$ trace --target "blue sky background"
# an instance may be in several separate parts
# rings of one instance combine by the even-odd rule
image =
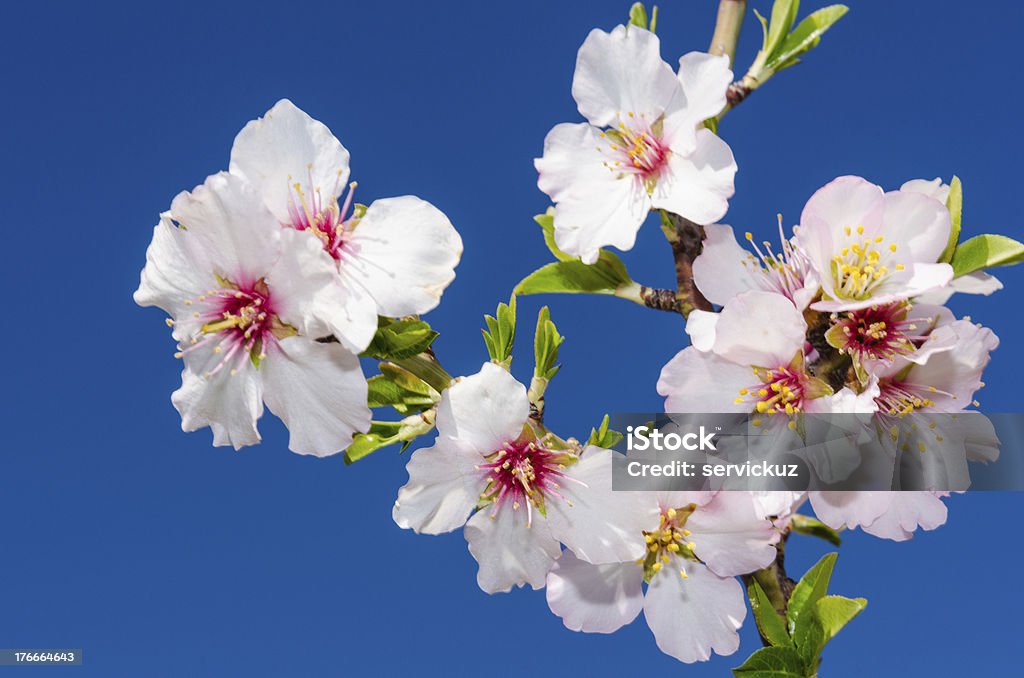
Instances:
[[[136,308],[131,300],[153,224],[175,194],[226,167],[233,134],[284,96],[327,123],[352,153],[361,200],[415,192],[446,211],[465,239],[465,256],[440,308],[427,317],[443,334],[435,347],[452,374],[473,373],[487,357],[477,328],[520,278],[549,258],[531,216],[547,208],[531,165],[551,125],[579,119],[569,92],[576,50],[591,27],[611,28],[626,17],[628,0],[591,2],[429,3],[396,0],[388,3],[8,3],[0,13],[0,221],[2,227],[4,441],[0,455],[0,647],[84,647],[85,668],[52,670],[96,676],[454,674],[629,675],[652,670],[719,676],[759,646],[750,622],[739,655],[687,668],[660,654],[642,620],[611,637],[570,633],[547,610],[541,591],[487,597],[474,583],[475,565],[460,534],[423,538],[397,528],[389,517],[396,490],[406,480],[405,458],[388,449],[354,466],[290,454],[280,422],[263,420],[264,445],[239,452],[211,448],[209,431],[183,435],[169,399],[181,369],[160,312]],[[1009,0],[974,9],[968,2],[859,2],[802,66],[780,75],[727,117],[722,129],[741,166],[727,222],[768,237],[780,210],[791,225],[811,192],[839,174],[857,173],[893,189],[908,178],[960,175],[965,186],[965,234],[993,231],[1024,237],[1020,208],[1021,94],[1012,77],[1023,10]],[[948,525],[902,545],[848,534],[834,580],[834,592],[869,598],[869,607],[826,651],[823,676],[997,674],[1019,662],[1021,549],[1016,520],[1024,495],[980,494],[952,499]],[[653,388],[661,365],[685,344],[681,319],[604,298],[523,298],[524,336],[543,301],[566,336],[562,370],[549,392],[549,423],[564,435],[584,435],[604,412],[655,409],[661,404]],[[993,327],[1002,338],[979,399],[989,411],[1020,411],[1021,269],[1000,272],[1008,289],[992,298],[957,298],[953,309]],[[666,60],[708,45],[715,2],[675,2],[663,7],[659,26]],[[652,223],[625,259],[638,279],[657,286],[672,283],[671,255]],[[801,572],[828,549],[814,539],[795,537],[789,550],[790,571]],[[760,41],[756,20],[748,18],[738,61],[749,65]],[[515,371],[524,378],[533,364],[526,341]]]

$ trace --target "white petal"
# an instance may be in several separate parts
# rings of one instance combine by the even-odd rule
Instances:
[[[314,338],[335,335],[350,352],[357,353],[365,349],[370,342],[377,328],[376,306],[370,296],[339,275],[334,261],[323,249],[319,239],[307,232],[279,228],[284,246],[282,254],[267,278],[270,287],[275,310],[284,322],[297,328],[304,335]]]
[[[610,34],[595,28],[589,35],[579,50],[573,81],[572,92],[580,112],[591,124],[601,127],[609,126],[621,115],[631,112],[647,114],[653,120],[662,114],[681,86],[671,68],[660,56],[660,44],[657,36],[643,29],[619,25]]]
[[[826,491],[822,492],[809,492],[809,499],[816,516],[827,525],[835,529],[846,527],[851,529],[874,522],[888,507],[893,492],[873,491]]]
[[[598,136],[598,130],[586,124],[560,124],[551,130],[545,140],[543,157],[534,161],[539,174],[538,185],[556,204],[554,223],[556,244],[566,253],[581,257],[586,264],[597,261],[599,247],[609,245],[626,251],[634,245],[636,234],[650,210],[650,199],[640,180],[634,175],[617,173],[605,166],[606,158],[598,148],[608,144]]]
[[[378,315],[393,317],[425,313],[437,306],[444,290],[455,277],[454,269],[462,253],[462,241],[447,217],[430,203],[413,196],[376,200],[368,209],[345,246],[346,255],[339,265],[376,301]]]
[[[571,551],[566,551],[555,563],[547,577],[546,598],[551,611],[562,619],[567,629],[592,633],[612,633],[633,621],[641,611],[644,599],[642,590],[643,568],[633,563],[614,563],[602,565],[593,565],[575,557]]]
[[[739,645],[738,631],[746,615],[745,597],[741,585],[734,578],[720,578],[702,564],[673,557],[651,581],[644,600],[644,615],[660,649],[667,654],[681,661],[689,663],[708,660],[713,651],[721,656],[734,653]],[[684,568],[688,577],[684,580],[678,572]]]
[[[691,345],[698,350],[706,352],[713,349],[716,339],[716,327],[721,313],[708,312],[694,309],[686,319],[685,331],[690,337]]]
[[[320,190],[325,203],[341,194],[349,177],[349,153],[333,135],[325,125],[313,119],[287,99],[282,99],[262,118],[249,122],[237,135],[231,152],[230,172],[246,178],[256,187],[269,209],[281,223],[289,223],[288,204],[293,185],[299,183],[307,190]]]
[[[164,218],[154,228],[154,234],[146,254],[147,262],[141,274],[139,287],[134,294],[134,301],[141,306],[158,306],[176,319],[191,316],[193,309],[187,304],[217,285],[215,273],[201,249],[202,244],[189,232],[174,226],[168,218]],[[174,335],[179,341],[187,337],[176,325]]]
[[[706,119],[716,116],[726,106],[726,92],[733,78],[728,56],[716,56],[702,52],[690,52],[679,59],[678,78],[682,85],[685,98],[685,106],[680,117],[685,117],[691,130],[702,123]],[[666,120],[666,128],[673,124],[668,118],[675,117],[670,113]]]
[[[677,413],[702,413],[751,412],[753,408],[749,402],[735,403],[740,388],[748,388],[756,380],[750,367],[738,365],[713,354],[704,353],[693,347],[688,347],[676,355],[662,369],[657,386],[658,393],[666,397],[665,411]]]
[[[536,516],[529,528],[526,506],[515,510],[507,502],[494,514],[494,508],[489,507],[477,512],[468,522],[464,531],[470,551],[479,564],[477,580],[481,589],[488,593],[508,592],[513,586],[520,587],[527,583],[534,589],[543,588],[548,571],[561,553],[560,543],[552,537],[546,520]]]
[[[173,200],[169,217],[185,228],[193,239],[183,240],[192,253],[193,260],[199,268],[215,273],[239,285],[253,284],[266,275],[277,258],[281,248],[280,235],[281,229],[275,218],[264,206],[250,184],[241,178],[222,172],[207,178],[204,184],[195,188],[192,192],[182,192]]]
[[[1003,288],[1003,284],[995,277],[982,271],[976,272],[953,278],[947,286],[927,292],[916,298],[917,303],[940,305],[945,304],[954,293],[978,294],[987,296]]]
[[[935,263],[948,244],[951,228],[949,211],[943,203],[935,199],[918,193],[899,191],[884,194],[885,208],[883,231],[886,243],[897,244],[896,256],[906,264],[915,262],[922,263]]]
[[[172,403],[182,417],[182,430],[188,432],[208,426],[213,430],[215,446],[231,446],[236,449],[261,442],[256,422],[263,414],[263,388],[255,367],[247,358],[237,362],[237,373],[232,376],[230,368],[226,366],[208,378],[202,375],[212,372],[222,358],[222,354],[215,354],[211,350],[201,349],[186,355],[186,367],[182,373],[182,386],[172,394]]]
[[[864,531],[877,537],[899,541],[910,539],[918,527],[925,530],[932,530],[944,524],[947,518],[947,508],[936,493],[923,491],[890,492],[888,507],[872,524],[863,526]]]
[[[727,360],[739,364],[773,368],[788,364],[802,348],[805,340],[806,325],[802,314],[784,295],[752,289],[737,296],[723,310],[716,326],[714,352]]]
[[[900,187],[900,191],[919,193],[937,200],[944,204],[946,203],[950,189],[949,185],[944,184],[940,178],[936,178],[931,180],[918,179],[907,181]]]
[[[724,305],[737,295],[751,289],[761,289],[753,275],[756,264],[749,253],[740,246],[735,237],[732,227],[718,224],[709,224],[704,227],[705,235],[702,252],[693,262],[693,275],[695,284],[708,300],[715,304]]]
[[[270,410],[283,421],[290,431],[289,449],[300,454],[309,454],[322,457],[336,453],[351,445],[354,433],[369,430],[371,413],[367,405],[367,385],[357,357],[337,344],[319,343],[302,336],[291,336],[267,347],[267,355],[260,367],[263,373],[265,389],[264,397]]]
[[[400,527],[427,534],[438,534],[451,531],[463,525],[477,502],[484,485],[483,474],[476,467],[482,461],[479,454],[452,443],[447,439],[439,438],[434,446],[416,451],[406,466],[410,479],[399,491],[393,510],[393,519]]]
[[[946,333],[955,335],[956,350],[941,351],[932,354],[923,365],[914,365],[906,379],[910,382],[934,388],[938,391],[928,395],[935,403],[934,408],[942,412],[954,412],[970,407],[975,392],[981,387],[981,376],[990,359],[990,353],[998,347],[1000,341],[990,329],[977,326],[970,321],[960,320],[940,327],[932,332],[939,342]]]
[[[667,169],[658,180],[651,197],[653,206],[660,209],[665,209],[700,224],[709,224],[724,216],[728,208],[728,201],[734,193],[734,179],[737,168],[732,152],[727,143],[708,129],[699,129],[696,138],[696,149],[690,154],[684,155],[673,151],[669,154]]]
[[[529,415],[529,402],[525,387],[504,369],[492,363],[485,363],[477,374],[463,378],[443,392],[437,415],[437,428],[440,435],[451,439],[461,446],[484,455],[492,453],[519,436]]]
[[[588,445],[577,463],[567,468],[565,472],[570,479],[560,484],[558,491],[571,501],[572,505],[556,498],[549,498],[546,502],[547,517],[553,536],[575,552],[578,557],[590,563],[613,563],[633,561],[643,556],[646,548],[642,533],[658,524],[658,507],[642,492],[612,491],[612,458],[620,453]]]
[[[776,551],[774,544],[779,538],[771,523],[760,515],[759,506],[749,492],[725,491],[717,494],[712,501],[701,507],[688,518],[686,526],[692,533],[695,554],[714,572],[721,576],[741,575],[766,567],[775,559]]]

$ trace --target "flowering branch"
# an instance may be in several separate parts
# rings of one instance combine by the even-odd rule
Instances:
[[[712,306],[697,287],[693,277],[693,262],[700,254],[703,248],[704,230],[701,225],[677,215],[662,211],[662,229],[672,248],[675,264],[677,282],[676,303],[676,310],[685,317],[693,310],[712,311]]]

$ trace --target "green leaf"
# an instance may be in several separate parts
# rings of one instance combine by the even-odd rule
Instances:
[[[632,5],[629,14],[629,24],[640,27],[640,28],[647,29],[648,25],[648,18],[645,6],[642,2],[637,2]]]
[[[771,70],[776,72],[793,65],[798,62],[798,57],[814,48],[820,43],[821,37],[826,31],[848,12],[849,8],[843,5],[832,5],[813,12],[802,21],[795,30],[787,36],[778,49],[768,60],[768,66]]]
[[[417,319],[402,319],[396,320],[380,317],[378,328],[370,344],[362,355],[382,360],[404,359],[426,351],[437,337],[438,333],[432,330],[429,324]]]
[[[357,434],[354,438],[353,442],[345,451],[345,464],[351,464],[385,447],[399,443],[403,443],[402,451],[416,438],[432,430],[434,426],[434,412],[432,410],[410,416],[398,422],[378,421],[372,421],[369,432]]]
[[[817,602],[825,596],[838,554],[833,552],[822,557],[815,566],[810,569],[797,584],[790,597],[786,612],[790,635],[796,636],[796,629],[809,615],[804,615],[812,610]]]
[[[521,281],[513,291],[517,294],[560,293],[578,293],[613,294],[620,288],[630,285],[632,281],[624,265],[618,257],[610,252],[602,251],[597,262],[590,266],[577,259],[551,263],[535,271]]]
[[[800,534],[817,537],[825,540],[831,543],[837,547],[841,545],[841,538],[838,532],[829,526],[814,518],[801,514],[794,514],[791,519],[791,525],[794,531]]]
[[[556,365],[559,349],[565,338],[560,335],[554,323],[550,319],[550,311],[546,305],[540,309],[536,327],[534,348],[535,352],[535,369],[534,376],[541,379],[550,380],[560,368]]]
[[[773,4],[770,21],[764,44],[765,50],[770,59],[787,38],[796,18],[799,7],[799,0],[776,0]]]
[[[554,234],[554,226],[553,222],[554,216],[554,210],[550,208],[545,214],[535,216],[534,220],[541,226],[545,243],[549,250],[556,259],[560,261],[570,261],[575,260],[575,257],[565,253],[559,249],[555,241]]]
[[[390,406],[402,414],[409,414],[433,407],[440,399],[439,393],[421,379],[404,369],[387,362],[380,364],[381,374],[368,379],[368,407],[373,408]]]
[[[516,330],[516,298],[514,292],[507,304],[502,303],[498,305],[495,316],[485,315],[485,322],[488,328],[482,331],[484,340],[491,360],[506,366],[510,365]]]
[[[809,667],[815,668],[819,663],[821,653],[826,645],[844,626],[864,609],[867,603],[865,599],[851,599],[839,596],[826,596],[817,602],[806,621],[797,628],[793,638],[799,653]]]
[[[751,578],[747,587],[747,592],[753,614],[760,632],[763,637],[774,646],[791,646],[792,642],[788,633],[785,620],[775,609],[764,590],[756,580]]]
[[[993,267],[1014,265],[1024,261],[1024,244],[1005,236],[989,234],[974,237],[957,245],[950,263],[954,270],[954,276],[958,277],[981,270]]]
[[[738,678],[806,678],[808,674],[803,661],[798,653],[793,648],[785,647],[766,647],[756,651],[739,667],[732,670],[734,675]]]
[[[599,428],[591,430],[591,434],[587,444],[593,445],[607,449],[611,449],[622,440],[623,436],[621,433],[610,429],[610,417],[606,414],[603,418]]]
[[[961,180],[955,175],[951,181],[946,204],[951,220],[951,229],[949,242],[939,258],[939,263],[946,263],[951,261],[958,243],[961,231],[963,198]]]

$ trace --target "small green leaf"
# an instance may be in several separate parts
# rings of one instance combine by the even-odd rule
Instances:
[[[1024,244],[1005,236],[990,234],[986,234],[973,237],[957,245],[950,263],[953,267],[955,278],[974,272],[994,267],[1014,265],[1024,261]]]
[[[837,547],[841,545],[841,538],[838,532],[829,526],[814,518],[801,514],[794,514],[791,519],[791,525],[794,531],[800,534],[817,537],[829,542]]]
[[[396,320],[381,317],[379,321],[378,329],[371,342],[362,355],[382,360],[404,359],[426,351],[437,337],[438,333],[432,330],[429,324],[417,319],[402,319]]]
[[[545,214],[535,216],[534,220],[541,226],[545,243],[549,250],[556,259],[560,261],[571,261],[576,258],[565,253],[559,249],[555,241],[554,234],[554,212],[553,208],[549,208]]]
[[[787,631],[785,620],[775,609],[764,590],[756,580],[751,577],[747,589],[747,593],[758,628],[762,636],[774,646],[791,646],[792,642]]]
[[[357,434],[354,438],[353,442],[345,451],[345,464],[351,464],[385,447],[399,443],[403,443],[403,452],[409,443],[419,436],[427,433],[434,428],[434,410],[424,412],[410,416],[398,422],[378,421],[372,421],[369,432]]]
[[[546,305],[540,309],[537,322],[535,336],[535,369],[534,376],[541,379],[550,380],[557,372],[560,367],[556,365],[559,349],[565,338],[560,335],[555,325],[550,318],[550,311]]]
[[[773,4],[769,26],[765,40],[765,47],[770,59],[789,36],[789,32],[795,21],[799,6],[799,0],[776,0]]]
[[[386,362],[380,364],[381,374],[368,379],[368,406],[372,408],[390,406],[402,414],[409,414],[433,407],[440,398],[439,393],[415,375],[395,365]]]
[[[818,665],[822,651],[826,645],[843,627],[863,610],[868,602],[864,599],[851,599],[840,596],[827,596],[816,602],[810,614],[798,627],[794,633],[793,639],[800,654],[807,665],[813,669]]]
[[[814,48],[820,43],[821,37],[826,31],[848,12],[849,8],[843,5],[832,5],[815,11],[805,18],[785,39],[775,54],[772,54],[768,61],[768,66],[771,70],[776,72],[793,65],[798,62],[798,57]]]
[[[803,576],[794,589],[790,597],[786,612],[790,635],[796,636],[795,630],[806,616],[804,612],[809,612],[817,602],[825,596],[838,554],[833,552],[824,556]]]
[[[613,294],[620,288],[630,285],[632,281],[624,265],[618,257],[610,252],[602,251],[597,262],[589,266],[580,260],[560,261],[549,264],[535,271],[520,282],[515,289],[515,294],[562,293],[578,293]]]
[[[495,316],[485,315],[485,322],[488,328],[482,331],[484,340],[491,360],[507,367],[510,365],[516,330],[516,298],[514,292],[507,304],[502,303],[498,305]]]
[[[592,428],[591,434],[587,444],[596,446],[607,449],[611,449],[622,440],[623,436],[621,433],[610,429],[610,417],[606,414],[603,418],[599,428],[595,429]]]
[[[645,6],[642,2],[637,2],[632,5],[629,14],[629,23],[634,26],[637,26],[643,29],[648,29],[648,18]]]
[[[753,653],[741,666],[732,670],[734,675],[738,678],[807,678],[807,671],[803,661],[795,649],[788,647],[764,647]]]
[[[963,204],[962,185],[958,177],[954,176],[950,184],[946,205],[950,214],[951,222],[950,238],[946,247],[939,258],[939,263],[947,263],[951,261],[958,243],[962,224],[962,208]]]

